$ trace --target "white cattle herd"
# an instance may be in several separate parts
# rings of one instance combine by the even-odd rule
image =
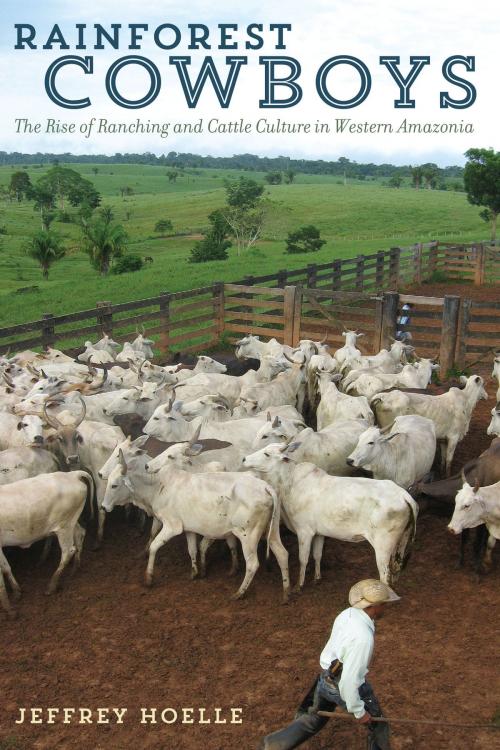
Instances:
[[[357,347],[358,332],[344,332],[345,345],[331,354],[326,343],[304,340],[295,348],[249,334],[237,343],[236,358],[258,360],[260,366],[237,376],[227,374],[225,365],[201,355],[194,367],[153,365],[153,342],[142,335],[121,347],[106,335],[97,343],[85,342],[85,351],[75,359],[51,347],[42,354],[30,351],[0,358],[0,597],[3,608],[13,615],[5,583],[16,597],[21,591],[2,549],[57,537],[62,556],[46,593],[53,593],[68,562],[79,563],[88,519],[97,514],[97,545],[103,542],[105,517],[116,505],[133,505],[153,520],[147,550],[146,585],[152,585],[156,552],[173,537],[185,533],[193,576],[204,573],[207,548],[216,540],[225,540],[231,550],[231,573],[237,570],[239,541],[245,562],[245,575],[235,597],[245,594],[258,568],[258,543],[263,538],[280,567],[284,600],[289,597],[288,553],[280,538],[284,526],[298,539],[300,570],[297,588],[303,588],[311,547],[315,565],[315,581],[321,578],[320,564],[325,537],[353,542],[365,540],[373,547],[379,578],[391,584],[406,563],[416,531],[418,510],[414,489],[431,471],[439,445],[442,474],[449,475],[455,448],[467,433],[474,407],[486,395],[483,379],[477,374],[462,378],[462,385],[436,396],[427,391],[436,363],[416,356],[414,349],[400,341],[372,356],[364,356]],[[464,529],[485,523],[489,532],[488,555],[500,533],[500,482],[486,487],[472,487],[463,476],[449,530],[458,534]],[[500,387],[487,434],[500,436]],[[492,374],[500,384],[500,357],[497,353]]]

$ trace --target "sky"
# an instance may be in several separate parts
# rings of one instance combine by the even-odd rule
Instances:
[[[26,0],[22,5],[13,0],[1,0],[0,57],[3,85],[3,105],[0,109],[1,149],[5,151],[75,153],[153,152],[159,154],[172,151],[229,156],[240,153],[331,160],[344,156],[357,161],[389,162],[397,164],[436,162],[441,166],[464,163],[464,152],[470,147],[498,147],[498,9],[494,0],[477,0],[473,5],[463,0],[421,0],[412,4],[394,0],[299,0],[289,0],[286,5],[250,0],[238,8],[234,2],[195,0],[183,4],[169,0],[100,0],[95,11],[83,0]],[[141,109],[124,109],[111,100],[104,85],[108,69],[118,58],[135,54],[151,60],[161,73],[161,90],[153,103]],[[323,62],[336,55],[347,55],[361,59],[371,73],[372,89],[364,102],[352,109],[338,109],[323,102],[316,89],[316,76]],[[174,55],[191,55],[190,77],[194,80],[206,55],[213,55],[223,81],[227,75],[226,56],[247,56],[249,62],[241,67],[229,108],[221,109],[210,83],[205,86],[196,109],[188,108],[175,66],[168,59]],[[265,96],[264,70],[259,61],[259,56],[290,56],[300,61],[301,73],[297,80],[303,91],[301,103],[286,109],[261,109],[258,102]],[[458,100],[465,92],[443,80],[442,63],[451,55],[475,56],[475,72],[466,72],[464,66],[456,66],[455,73],[471,81],[477,90],[477,101],[467,109],[439,109],[440,91],[447,91]],[[90,97],[91,106],[83,109],[65,109],[52,102],[45,91],[44,78],[50,63],[64,55],[93,56],[93,74],[86,75],[75,64],[62,69],[57,78],[58,89],[68,98]],[[410,89],[415,109],[394,109],[398,88],[386,67],[378,63],[381,55],[398,55],[403,76],[410,72],[410,54],[431,57]],[[142,66],[130,65],[117,74],[117,86],[122,96],[131,100],[143,97],[151,81]],[[359,90],[359,76],[350,66],[342,65],[330,72],[326,79],[327,88],[339,99],[349,99]],[[474,132],[421,134],[396,132],[405,118],[410,123],[471,124]],[[133,124],[139,119],[142,125],[169,123],[167,138],[155,133],[98,133],[99,122]],[[94,50],[96,22],[107,28],[111,23],[122,23],[120,49]],[[154,28],[166,23],[174,24],[181,32],[180,44],[173,50],[161,50],[153,41]],[[189,50],[189,23],[209,26],[212,50]],[[354,124],[390,124],[394,132],[336,133],[338,121],[347,118]],[[15,23],[35,26],[37,49],[15,50]],[[248,24],[263,23],[265,44],[262,50],[245,50]],[[239,49],[227,51],[216,49],[220,39],[219,23],[238,24],[233,36]],[[310,133],[256,133],[258,120],[266,132],[268,124],[309,124]],[[57,22],[70,50],[42,49],[52,28]],[[129,51],[130,23],[146,23],[140,50]],[[209,123],[217,120],[228,130],[228,123],[246,123],[251,132],[209,133]],[[286,50],[275,50],[277,34],[268,27],[274,23],[292,24],[284,39]],[[76,50],[77,38],[76,24],[86,24],[87,50]],[[73,125],[75,132],[50,132],[51,120],[60,125]],[[24,132],[16,122],[25,119],[40,132]],[[323,124],[323,132],[315,132],[317,122]]]

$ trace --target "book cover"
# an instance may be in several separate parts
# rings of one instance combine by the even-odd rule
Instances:
[[[77,425],[102,419],[111,444],[96,427],[79,430],[98,498],[84,541],[73,531],[61,542],[59,522],[41,528],[21,523],[23,498],[39,495],[35,485],[18,486],[8,496],[14,517],[0,512],[3,582],[0,656],[0,750],[228,750],[261,747],[262,738],[290,722],[319,670],[319,657],[350,589],[360,578],[384,577],[380,548],[369,533],[330,533],[318,574],[324,538],[320,526],[299,543],[292,530],[282,527],[266,570],[266,543],[247,543],[247,527],[234,521],[231,533],[206,532],[207,569],[199,561],[200,532],[177,520],[171,527],[151,511],[156,475],[145,473],[139,500],[112,434],[138,436],[159,407],[171,421],[182,418],[184,432],[154,431],[148,435],[172,443],[208,450],[176,404],[200,394],[178,375],[210,355],[224,366],[202,363],[212,379],[222,370],[240,377],[247,369],[233,349],[248,332],[261,338],[275,337],[290,355],[302,340],[344,345],[343,328],[357,328],[361,357],[391,346],[391,334],[421,355],[440,358],[440,378],[448,380],[477,373],[488,379],[495,347],[499,348],[497,252],[494,232],[500,199],[463,181],[465,164],[485,158],[473,150],[498,148],[498,73],[495,3],[3,1],[0,17],[3,105],[0,112],[0,478],[11,470],[4,453],[62,433],[61,401],[48,407],[47,398],[79,390],[83,412],[72,412]],[[498,565],[477,587],[468,557],[465,568],[456,569],[457,541],[446,530],[454,500],[443,514],[423,514],[410,562],[393,586],[402,599],[377,627],[377,646],[369,677],[388,717],[447,722],[447,727],[393,722],[391,748],[493,747],[499,707],[494,695]],[[456,449],[454,471],[491,444],[486,434],[497,384],[486,382],[490,401],[480,403],[467,439]],[[333,719],[306,747],[355,749],[367,741],[352,715]],[[106,502],[106,480],[98,478],[96,450],[104,463],[113,452],[137,505],[109,512],[121,499]],[[243,419],[261,410],[254,390],[206,394],[211,407]],[[233,471],[241,456],[221,421],[211,438]],[[105,334],[122,344],[142,340],[117,362],[93,346]],[[44,596],[59,561],[81,553],[81,565],[62,576],[60,591]],[[165,538],[158,547],[153,581],[147,547],[151,514]],[[280,601],[288,593],[287,565],[295,586],[312,545],[304,590]],[[96,399],[115,388],[133,407],[122,402],[107,414]],[[240,502],[205,479],[223,514]],[[478,326],[464,317],[471,305],[488,302]],[[60,361],[90,363],[83,382]],[[310,399],[297,418],[319,429]],[[108,414],[132,415],[124,434]],[[278,412],[265,416],[258,434],[281,421]],[[189,491],[166,478],[159,492]],[[72,449],[65,445],[64,470],[71,469]],[[9,564],[23,592],[16,600]],[[43,379],[44,400],[30,390]],[[245,490],[257,505],[259,484]],[[258,449],[254,429],[247,453]],[[17,470],[27,458],[11,456]],[[31,406],[14,407],[28,395]]]

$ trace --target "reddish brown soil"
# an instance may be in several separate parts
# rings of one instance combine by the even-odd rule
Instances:
[[[105,546],[97,553],[87,543],[81,569],[56,596],[47,599],[42,592],[56,563],[55,554],[44,566],[36,567],[36,550],[16,551],[11,556],[14,570],[24,590],[17,621],[8,622],[1,613],[3,646],[0,661],[0,750],[87,750],[124,750],[131,747],[160,750],[249,750],[257,748],[260,736],[288,722],[316,673],[319,654],[328,636],[334,616],[344,607],[347,589],[359,578],[377,575],[371,547],[330,541],[325,546],[322,585],[313,587],[310,573],[304,593],[285,607],[280,605],[280,578],[275,562],[269,572],[261,567],[245,601],[230,601],[237,582],[225,576],[229,566],[228,553],[222,545],[211,550],[208,579],[191,582],[184,538],[174,540],[158,555],[155,587],[148,591],[140,583],[145,561],[136,557],[144,542],[134,527],[117,511],[108,522]],[[459,541],[446,533],[447,516],[421,514],[413,555],[396,588],[403,598],[377,626],[376,653],[369,676],[388,716],[445,720],[451,722],[486,723],[500,710],[498,628],[500,564],[496,553],[492,572],[478,581],[468,561],[463,569],[456,569]],[[461,748],[479,750],[500,747],[500,732],[393,725],[394,750]],[[19,707],[128,707],[123,725],[14,725]],[[242,725],[140,725],[139,707],[184,707],[208,708],[243,707]],[[355,749],[364,747],[364,730],[335,718],[307,747],[316,750],[330,748]],[[489,445],[485,432],[493,399],[479,403],[468,435],[457,451],[456,467]],[[283,539],[291,553],[291,570],[294,581],[297,574],[297,551],[293,537]],[[431,294],[463,292],[462,288],[427,286],[421,292]]]

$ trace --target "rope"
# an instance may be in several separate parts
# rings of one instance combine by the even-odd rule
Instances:
[[[487,729],[500,730],[500,724],[479,724],[457,723],[444,722],[436,720],[414,719],[393,718],[383,717],[372,717],[371,722],[391,723],[416,724],[434,726],[444,726],[450,728],[483,729]],[[350,720],[355,718],[352,714],[322,711],[318,711],[318,715],[329,718],[338,718]]]

